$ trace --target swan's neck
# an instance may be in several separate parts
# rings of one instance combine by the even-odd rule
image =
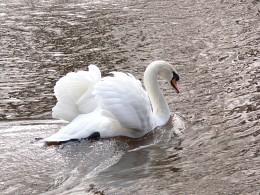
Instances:
[[[158,66],[153,66],[149,65],[146,70],[144,74],[144,84],[149,97],[152,105],[153,113],[154,116],[156,121],[156,126],[160,126],[166,124],[168,121],[170,117],[170,111],[167,103],[158,85],[157,81],[157,77],[159,73],[159,69]]]

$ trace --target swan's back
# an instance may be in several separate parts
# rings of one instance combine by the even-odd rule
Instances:
[[[120,72],[112,72],[114,76],[103,78],[101,82],[98,83],[94,92],[98,98],[100,102],[102,109],[108,111],[126,128],[139,130],[145,132],[150,130],[154,128],[154,122],[152,114],[152,110],[148,96],[144,90],[142,86],[140,81],[134,78],[131,74],[127,74]]]

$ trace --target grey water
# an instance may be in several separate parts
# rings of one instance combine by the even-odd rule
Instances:
[[[0,165],[0,194],[260,194],[260,124],[260,90],[260,2],[256,0],[207,0],[135,0],[0,0]],[[53,87],[59,78],[72,71],[87,70],[87,65],[94,64],[99,66],[104,76],[113,70],[128,72],[141,80],[146,66],[152,61],[162,59],[175,65],[180,77],[180,94],[176,94],[169,84],[159,81],[171,109],[172,117],[168,124],[153,131],[140,139],[116,138],[90,141],[47,147],[40,141],[36,141],[35,137],[47,137],[65,125],[64,121],[52,119],[51,110],[56,102],[53,91]]]

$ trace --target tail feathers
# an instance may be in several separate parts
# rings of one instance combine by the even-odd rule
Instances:
[[[96,113],[91,113],[89,114],[82,114],[78,115],[74,120],[67,125],[63,127],[56,133],[44,139],[45,142],[62,142],[75,139],[82,139],[87,138],[93,133],[98,131],[101,124],[102,126],[102,122],[101,122],[97,119],[99,115],[94,114]]]
[[[44,139],[44,142],[63,142],[68,141],[72,139],[71,136],[70,136],[66,134],[61,134],[55,133],[57,134],[54,134],[51,136]]]
[[[73,72],[69,73],[65,76],[60,79],[56,84],[54,88],[54,92],[56,97],[57,97],[58,101],[61,99],[67,99],[73,101],[77,100],[82,94],[86,92],[86,90],[94,84],[97,80],[93,78],[93,77],[90,72],[86,71],[81,71],[77,72]]]
[[[78,114],[82,113],[86,113],[93,110],[93,104],[89,103],[88,101],[84,102],[84,108],[79,108],[83,104],[81,100],[82,96],[87,97],[91,99],[92,98],[91,94],[96,83],[101,80],[101,75],[100,71],[98,67],[94,65],[89,65],[89,71],[84,71],[72,72],[61,78],[56,84],[54,88],[54,93],[58,101],[56,105],[53,109],[53,117],[69,121],[73,120]]]

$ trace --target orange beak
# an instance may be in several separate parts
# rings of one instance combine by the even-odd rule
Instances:
[[[171,84],[176,91],[178,94],[179,92],[179,90],[178,85],[176,79],[173,78],[171,81]]]

